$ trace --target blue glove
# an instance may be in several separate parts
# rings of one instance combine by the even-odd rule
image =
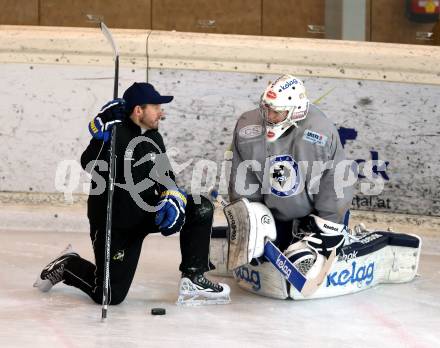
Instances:
[[[180,189],[176,190],[167,190],[161,193],[161,199],[158,204],[162,206],[161,207],[156,214],[155,222],[159,229],[162,234],[166,236],[179,232],[183,226],[185,221],[185,209],[187,202],[187,194],[183,190]]]
[[[89,131],[94,138],[106,142],[110,139],[111,133],[111,129],[114,124],[122,121],[126,117],[125,102],[123,99],[118,98],[111,101],[106,104],[101,108],[100,112],[89,124]]]

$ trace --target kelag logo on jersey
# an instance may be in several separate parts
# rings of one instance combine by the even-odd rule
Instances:
[[[271,190],[272,194],[276,195],[280,197],[286,197],[290,196],[294,194],[298,191],[300,184],[300,174],[298,165],[296,161],[289,155],[282,155],[271,158],[270,163],[270,180]]]
[[[242,266],[234,270],[235,277],[249,283],[254,291],[258,291],[261,289],[261,285],[259,272],[254,270],[249,270],[246,266]]]
[[[365,281],[365,285],[370,285],[374,278],[374,261],[367,266],[355,267],[358,265],[353,260],[351,269],[345,269],[340,272],[333,272],[327,276],[327,287],[334,286],[343,286],[350,282],[352,284],[357,282],[360,286]]]

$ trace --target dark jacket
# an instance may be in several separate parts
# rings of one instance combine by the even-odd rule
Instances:
[[[117,126],[116,145],[116,170],[113,203],[113,210],[112,227],[117,228],[132,228],[152,221],[152,214],[156,214],[153,208],[159,200],[160,193],[167,189],[173,189],[177,187],[166,152],[162,137],[157,130],[149,130],[142,134],[140,127],[133,123],[131,119],[127,119]],[[92,174],[91,190],[88,201],[88,218],[92,224],[104,227],[106,222],[108,188],[110,140],[104,144],[102,140],[92,139],[81,157],[81,164],[83,168]],[[104,161],[107,163],[95,163],[96,160]],[[103,187],[97,193],[93,193],[99,187]]]

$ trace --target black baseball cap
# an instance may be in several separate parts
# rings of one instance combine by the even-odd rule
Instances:
[[[134,107],[138,105],[151,104],[163,104],[168,103],[172,101],[174,97],[172,96],[161,96],[155,89],[152,84],[140,82],[142,83],[135,82],[124,92],[123,97],[126,103],[127,110],[132,111]]]

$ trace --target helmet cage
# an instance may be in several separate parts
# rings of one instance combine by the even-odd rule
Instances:
[[[305,118],[309,109],[309,101],[306,95],[305,89],[301,81],[291,75],[284,75],[268,86],[261,97],[259,106],[260,114],[265,123],[267,139],[269,141],[274,141],[280,137],[285,131],[292,126],[298,127],[297,126],[296,122]],[[271,122],[268,117],[270,109],[278,113],[288,112],[285,119],[277,123]]]

